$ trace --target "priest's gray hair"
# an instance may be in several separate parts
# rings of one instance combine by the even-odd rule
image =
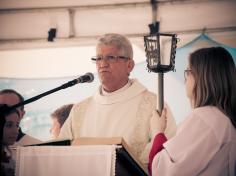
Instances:
[[[133,59],[133,51],[131,43],[129,40],[129,39],[122,35],[113,33],[108,33],[110,34],[106,34],[99,38],[98,41],[96,48],[97,49],[101,47],[103,45],[113,45],[117,47],[123,55],[121,56],[129,57],[127,58]]]

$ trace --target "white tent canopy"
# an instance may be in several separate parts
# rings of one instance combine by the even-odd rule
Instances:
[[[94,67],[88,59],[95,54],[94,49],[96,38],[105,33],[120,33],[129,37],[135,46],[136,62],[145,61],[143,36],[149,33],[148,24],[152,23],[152,8],[149,1],[133,0],[76,0],[62,0],[58,1],[52,0],[31,1],[23,0],[0,0],[0,63],[1,67],[0,72],[1,77],[18,77],[32,78],[53,77],[77,75],[81,74],[86,71],[94,71]],[[178,47],[182,46],[190,41],[204,31],[212,38],[232,47],[236,47],[236,1],[232,0],[174,0],[163,0],[157,2],[157,16],[155,17],[160,23],[160,32],[176,33],[180,39]],[[48,32],[52,27],[57,29],[56,37],[53,42],[47,42]],[[136,53],[143,51],[141,55]]]
[[[145,34],[149,33],[148,24],[152,23],[152,9],[149,1],[133,0],[100,0],[90,1],[70,0],[50,1],[46,0],[40,1],[33,0],[29,1],[24,0],[20,1],[16,0],[0,0],[0,22],[1,26],[0,31],[0,49],[24,48],[22,42],[36,47],[37,41],[39,47],[46,46],[44,47],[73,44],[78,46],[78,42],[83,45],[87,43],[93,43],[97,37],[103,34],[112,32],[119,33],[132,37],[140,37]],[[198,33],[204,29],[210,30],[216,32],[235,31],[236,25],[235,11],[236,7],[236,2],[233,0],[176,0],[166,1],[158,1],[157,8],[157,16],[155,17],[160,23],[160,32],[168,32],[180,34],[194,33]],[[48,44],[47,40],[48,32],[52,27],[57,29],[56,41],[52,44]],[[9,43],[14,45],[8,46]]]

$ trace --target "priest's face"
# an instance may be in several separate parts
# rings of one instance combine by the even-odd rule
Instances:
[[[112,92],[117,90],[123,87],[128,81],[128,77],[134,66],[134,61],[126,56],[125,56],[123,51],[122,51],[114,45],[100,45],[97,49],[97,58],[100,58],[100,60],[97,60],[96,63],[98,73],[100,81],[104,90],[108,92]]]

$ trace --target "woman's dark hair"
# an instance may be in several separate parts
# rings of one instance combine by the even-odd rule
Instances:
[[[4,89],[0,91],[0,94],[15,94],[19,99],[19,103],[24,101],[24,97],[19,93],[16,91],[12,89]],[[21,106],[20,109],[23,110],[24,110],[24,106]]]
[[[3,114],[4,118],[5,117],[13,113],[16,113],[18,117],[19,115],[20,117],[20,113],[15,109],[13,109],[8,112]],[[0,107],[1,109],[4,105],[7,109],[8,105],[4,104],[0,104]]]
[[[194,103],[194,107],[200,107],[210,105],[218,107],[221,111],[229,117],[234,127],[236,128],[236,70],[234,62],[232,57],[229,52],[225,49],[221,47],[213,47],[211,48],[206,48],[200,49],[192,53],[189,58],[189,62],[190,68],[195,79],[195,84],[193,89]]]

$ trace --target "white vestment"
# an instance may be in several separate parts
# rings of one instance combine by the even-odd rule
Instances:
[[[59,138],[68,138],[73,139],[81,137],[123,137],[129,146],[144,164],[148,164],[148,157],[151,145],[151,141],[154,136],[156,129],[151,129],[150,121],[151,121],[153,109],[156,109],[156,95],[150,92],[141,84],[136,79],[128,81],[130,82],[124,87],[112,93],[102,93],[101,86],[93,96],[88,98],[80,103],[74,105],[68,118],[64,124],[60,132]],[[168,120],[167,129],[165,133],[169,139],[176,133],[176,124],[169,109],[167,111],[167,116]]]
[[[215,107],[211,106],[207,106],[194,109],[184,122],[178,129],[177,134],[171,139],[164,143],[164,149],[155,156],[152,165],[152,175],[165,176],[235,176],[236,162],[236,130],[233,126],[229,118]]]

